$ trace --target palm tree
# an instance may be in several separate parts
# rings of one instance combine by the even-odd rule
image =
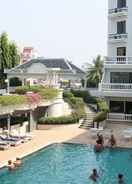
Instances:
[[[86,77],[88,81],[95,84],[97,88],[98,86],[98,85],[102,78],[103,66],[104,61],[103,60],[101,56],[99,54],[96,58],[96,59],[93,60],[92,64],[89,64],[89,68],[88,66]]]

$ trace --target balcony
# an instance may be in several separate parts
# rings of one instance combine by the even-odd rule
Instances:
[[[128,84],[124,83],[101,83],[101,90],[106,91],[110,91],[114,90],[115,92],[115,90],[119,91],[117,90],[122,91],[120,90],[126,91],[124,90],[132,92],[132,84],[130,83],[131,84],[126,83]]]
[[[109,12],[109,17],[112,18],[118,17],[127,16],[128,14],[128,7],[122,7],[124,8],[119,8],[109,9],[109,11],[108,14]]]
[[[132,114],[128,114],[118,113],[108,113],[107,116],[107,120],[114,121],[123,121],[132,122]]]
[[[105,57],[105,64],[132,64],[132,57],[120,56],[116,57]]]
[[[126,33],[120,34],[117,33],[113,34],[109,34],[108,37],[108,41],[112,43],[123,42],[127,42],[128,34]]]
[[[100,83],[99,86],[99,91],[101,95],[101,96],[110,97],[118,97],[122,98],[123,97],[128,98],[130,97],[131,99],[132,95],[132,83],[128,84],[129,83],[121,83],[123,84],[119,83]]]

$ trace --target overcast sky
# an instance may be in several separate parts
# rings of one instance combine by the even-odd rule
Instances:
[[[17,44],[21,47],[26,46],[32,46],[36,48],[40,56],[48,57],[64,57],[69,59],[79,66],[86,62],[90,61],[98,54],[106,55],[107,33],[107,0],[43,0],[0,0],[0,32],[5,31],[8,33],[10,40],[15,40]]]

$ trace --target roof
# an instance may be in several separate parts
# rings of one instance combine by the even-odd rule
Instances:
[[[30,67],[32,64],[39,63],[43,64],[46,68],[50,69],[54,69],[58,68],[63,72],[77,73],[81,74],[85,74],[85,72],[70,62],[64,59],[52,59],[36,58],[38,59],[33,59],[20,65],[19,65],[12,69],[8,71],[8,73],[19,72],[20,70],[24,70]]]

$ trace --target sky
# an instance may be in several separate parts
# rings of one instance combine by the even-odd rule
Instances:
[[[24,46],[32,46],[38,51],[39,55],[48,58],[66,58],[81,67],[85,63],[90,62],[99,54],[106,56],[107,40],[107,0],[43,0],[0,0],[1,7],[0,14],[0,34],[4,31],[8,33],[10,41],[15,41],[20,48]]]

